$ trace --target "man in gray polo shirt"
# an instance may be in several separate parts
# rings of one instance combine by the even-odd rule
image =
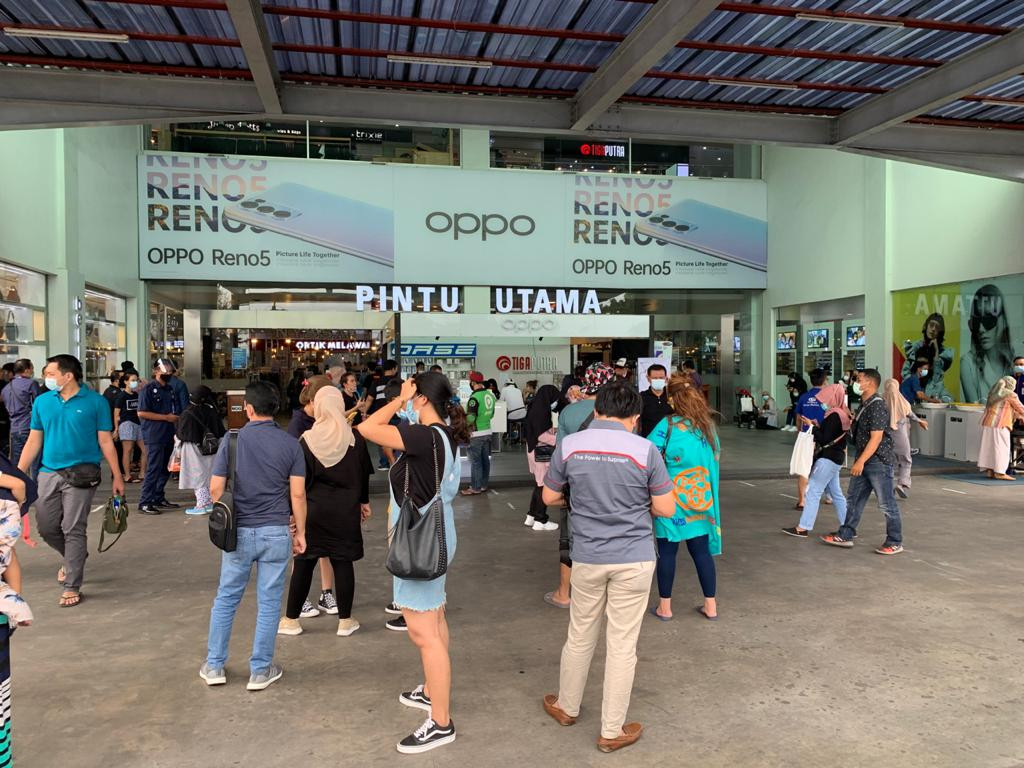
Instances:
[[[550,506],[559,505],[566,485],[572,486],[572,596],[568,637],[562,652],[559,694],[544,696],[544,711],[564,726],[576,722],[591,661],[600,633],[602,616],[607,615],[607,650],[600,749],[608,753],[634,743],[643,732],[640,723],[625,723],[635,673],[637,640],[648,600],[656,558],[652,516],[672,517],[675,511],[673,486],[660,453],[651,442],[633,433],[642,410],[640,394],[624,380],[606,385],[597,393],[594,422],[586,429],[566,437],[555,450],[545,482],[544,503]]]

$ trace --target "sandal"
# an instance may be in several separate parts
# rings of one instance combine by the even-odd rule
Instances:
[[[57,582],[61,584],[66,580],[66,572],[63,566],[61,566],[58,571],[57,576]]]
[[[84,596],[79,592],[74,593],[66,593],[61,596],[59,603],[60,608],[74,607],[80,604]]]
[[[706,619],[710,621],[718,621],[718,615],[713,616],[709,616],[705,611],[703,606],[697,606],[695,610],[700,614]]]
[[[460,495],[465,496],[470,496],[479,495],[485,492],[476,490],[470,488],[464,490],[460,492]]]

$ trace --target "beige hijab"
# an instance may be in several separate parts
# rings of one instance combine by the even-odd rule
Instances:
[[[885,381],[884,390],[884,400],[890,412],[890,428],[894,430],[898,428],[899,422],[911,415],[911,406],[903,396],[900,390],[900,384],[894,379],[889,379]]]
[[[355,445],[355,436],[345,416],[344,399],[340,390],[332,386],[318,390],[314,399],[314,425],[300,437],[316,458],[328,469],[342,460],[349,448]]]
[[[1001,402],[1010,396],[1015,394],[1015,390],[1016,382],[1014,378],[1009,376],[1004,376],[997,381],[990,390],[987,400],[987,408],[994,408]]]

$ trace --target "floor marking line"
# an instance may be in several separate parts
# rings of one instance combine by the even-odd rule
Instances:
[[[739,481],[740,483],[749,487],[757,487],[755,484],[744,481]]]
[[[95,513],[102,509],[104,509],[106,505],[100,505],[96,506],[91,509],[91,513]]]
[[[517,509],[516,508],[511,502],[507,502],[508,507],[512,509],[513,510]]]
[[[500,495],[497,491],[493,490],[490,490],[490,492],[497,496]]]
[[[942,490],[962,495],[968,495],[968,492],[944,487]]]
[[[798,500],[798,497],[783,493],[780,493],[779,495],[786,498],[794,500]]]

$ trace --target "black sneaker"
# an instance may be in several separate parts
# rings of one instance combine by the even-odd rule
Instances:
[[[414,708],[418,708],[430,712],[431,710],[431,701],[429,697],[424,694],[424,685],[418,685],[412,691],[400,693],[399,701],[406,706]]]
[[[419,754],[450,743],[456,739],[456,734],[454,722],[450,721],[448,726],[442,727],[438,726],[429,716],[425,723],[412,734],[401,741],[397,746],[398,753],[407,754]]]
[[[404,616],[386,621],[386,628],[393,631],[407,632],[408,628]]]
[[[164,499],[156,503],[154,506],[156,506],[167,509],[174,509],[181,508],[181,504],[168,501],[169,500]]]
[[[897,486],[894,490],[897,496],[902,499],[909,499],[909,494],[907,493],[907,489],[901,486]]]
[[[796,527],[790,527],[781,529],[783,533],[791,536],[804,538],[808,538],[808,531],[804,530],[801,530]]]
[[[323,590],[318,601],[317,606],[319,609],[330,615],[338,615],[338,607],[333,593],[329,590]]]
[[[159,508],[155,505],[148,504],[146,505],[141,505],[137,508],[138,514],[149,515],[158,515],[162,514],[163,510]]]
[[[387,605],[384,610],[386,614],[397,615],[401,616],[402,612],[400,608],[393,602]]]

